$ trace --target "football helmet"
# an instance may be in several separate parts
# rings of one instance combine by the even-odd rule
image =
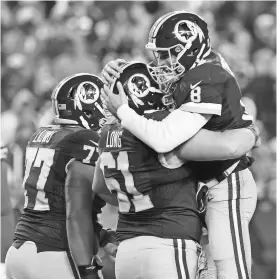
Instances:
[[[79,73],[77,74],[71,75],[61,81],[53,91],[51,99],[52,99],[52,105],[54,113],[54,122],[57,124],[66,124],[79,125],[87,129],[97,130],[103,126],[105,122],[104,112],[102,102],[100,98],[100,91],[103,87],[103,83],[101,79],[94,75],[86,73]]]
[[[148,64],[148,70],[155,81],[159,84],[162,91],[168,94],[172,84],[179,80],[185,72],[202,63],[204,58],[209,55],[211,49],[209,35],[206,22],[202,18],[195,14],[182,11],[174,11],[176,12],[167,13],[156,21],[152,27],[149,34],[149,41],[146,45],[146,49],[153,51],[154,56],[156,61]],[[162,60],[164,60],[167,59],[169,65],[164,65]]]
[[[151,77],[147,69],[146,64],[140,62],[132,62],[124,64],[121,67],[123,71],[118,79],[115,79],[111,86],[111,88],[115,94],[119,94],[116,84],[119,80],[121,82],[125,92],[128,98],[128,105],[133,109],[140,115],[156,110],[161,110],[166,109],[164,102],[165,95],[160,91],[158,85]]]

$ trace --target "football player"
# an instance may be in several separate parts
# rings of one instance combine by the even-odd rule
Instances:
[[[156,61],[149,64],[148,68],[152,76],[166,95],[167,104],[177,108],[161,122],[144,118],[128,107],[122,86],[118,84],[122,93],[118,96],[112,93],[108,86],[104,86],[105,93],[104,97],[108,107],[121,121],[121,125],[158,152],[169,152],[195,135],[202,127],[212,131],[222,131],[246,127],[253,130],[256,135],[256,145],[259,145],[259,137],[253,125],[251,118],[245,111],[241,98],[241,92],[234,75],[221,55],[211,50],[210,40],[206,22],[196,14],[179,11],[166,14],[155,22],[150,31],[147,49],[153,51]],[[198,179],[205,182],[209,187],[209,200],[206,221],[209,232],[209,242],[211,253],[216,265],[218,279],[238,279],[251,277],[251,251],[248,226],[256,207],[257,195],[256,184],[248,167],[253,163],[253,159],[244,155],[239,158],[232,158],[222,161],[216,161],[198,162],[191,164]],[[103,78],[108,82],[117,70],[118,63],[112,62],[103,69]]]
[[[184,161],[166,154],[158,154],[121,126],[117,119],[113,117],[102,130],[99,143],[99,149],[100,157],[97,164],[93,188],[95,192],[108,202],[113,203],[113,199],[109,201],[110,192],[117,194],[119,209],[119,218],[117,232],[120,243],[116,258],[116,278],[195,278],[197,270],[197,264],[198,256],[201,251],[199,244],[201,233],[201,227],[199,215],[201,200],[196,198],[197,193],[196,180],[188,166],[184,165]],[[121,67],[122,72],[119,79],[127,95],[126,101],[133,110],[147,119],[163,120],[169,113],[164,105],[164,96],[150,77],[145,65],[141,63],[128,63]],[[183,155],[182,159],[205,159],[210,155],[217,159],[230,156],[228,144],[224,137],[227,133],[237,135],[241,132],[248,138],[248,151],[254,144],[254,134],[248,129],[222,133],[203,130],[190,141],[175,151]],[[209,150],[199,147],[200,152],[195,151],[199,142],[199,137],[208,141]],[[122,87],[115,87],[116,79],[110,88],[117,95]],[[105,187],[104,178],[109,191]],[[225,144],[227,148],[221,148]],[[194,157],[193,152],[198,154]]]
[[[98,278],[97,271],[101,266],[96,257],[98,240],[97,235],[102,227],[96,221],[96,215],[104,204],[100,198],[96,197],[92,205],[92,198],[91,185],[93,180],[95,163],[98,158],[98,142],[99,138],[98,131],[105,121],[100,94],[103,83],[99,77],[85,73],[70,75],[60,82],[52,93],[52,101],[55,125],[39,128],[32,136],[29,141],[26,152],[25,176],[23,182],[25,200],[24,211],[16,227],[13,244],[9,249],[6,259],[6,271],[8,279],[29,279],[94,278]]]

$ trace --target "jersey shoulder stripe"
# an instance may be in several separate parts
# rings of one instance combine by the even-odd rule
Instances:
[[[184,111],[196,113],[205,114],[213,114],[221,116],[222,106],[221,104],[209,103],[199,103],[189,102],[180,106],[179,109]]]

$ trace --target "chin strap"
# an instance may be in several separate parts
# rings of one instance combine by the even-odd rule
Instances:
[[[81,122],[81,125],[87,129],[91,129],[90,128],[87,121],[85,120],[83,116],[80,116],[79,118]]]

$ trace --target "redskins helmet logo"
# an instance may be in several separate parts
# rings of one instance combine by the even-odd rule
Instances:
[[[181,41],[183,43],[191,43],[199,36],[200,41],[201,43],[204,39],[204,34],[200,27],[195,23],[191,21],[187,20],[184,20],[180,21],[175,25],[174,30],[173,32],[177,39]]]
[[[80,109],[78,110],[82,110],[82,103],[87,104],[91,104],[95,103],[98,99],[100,95],[100,93],[99,89],[94,83],[87,81],[80,83],[76,90],[75,96],[74,98],[75,104],[75,108],[76,106]]]
[[[149,89],[151,86],[149,78],[145,75],[137,73],[133,75],[129,78],[127,86],[130,93],[132,96],[132,94],[139,98],[145,97],[149,92]]]
[[[87,82],[83,82],[77,87],[76,94],[77,95],[79,96],[80,100],[81,101],[86,104],[91,104],[98,100],[100,94],[99,89],[94,83],[86,81]]]

